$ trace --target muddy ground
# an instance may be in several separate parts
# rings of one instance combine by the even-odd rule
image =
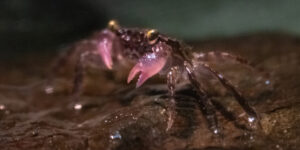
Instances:
[[[255,34],[246,36],[232,38],[190,42],[195,51],[225,51],[246,57],[256,69],[230,61],[222,60],[207,60],[212,67],[221,72],[242,92],[249,103],[259,113],[259,122],[252,126],[248,121],[244,111],[227,91],[213,78],[205,73],[200,78],[208,92],[218,105],[217,112],[220,134],[216,135],[209,130],[204,116],[199,107],[188,82],[178,86],[176,100],[176,114],[174,123],[170,130],[166,131],[168,116],[166,109],[169,99],[164,78],[157,77],[146,82],[141,88],[135,89],[133,84],[126,85],[127,69],[118,68],[114,71],[103,71],[102,69],[88,68],[84,82],[83,94],[76,101],[70,94],[72,83],[74,64],[71,62],[62,67],[51,81],[48,80],[50,66],[57,55],[55,51],[27,53],[8,60],[2,60],[0,67],[0,148],[13,150],[24,149],[54,149],[69,150],[73,149],[130,150],[228,150],[236,149],[293,150],[300,149],[300,38],[283,34]],[[227,114],[222,113],[221,108],[228,110]]]

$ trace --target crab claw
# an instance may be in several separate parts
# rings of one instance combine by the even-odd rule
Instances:
[[[107,68],[111,70],[113,65],[112,56],[113,42],[115,38],[115,36],[112,32],[107,30],[103,30],[101,33],[99,38],[100,38],[98,45],[98,50],[102,59],[102,60]]]
[[[140,74],[137,82],[136,87],[140,87],[145,81],[156,74],[160,71],[161,71],[164,66],[165,66],[167,59],[166,57],[160,56],[158,54],[154,53],[149,53],[140,58],[138,62],[131,70],[129,74],[127,82],[130,83],[135,76],[140,72]]]

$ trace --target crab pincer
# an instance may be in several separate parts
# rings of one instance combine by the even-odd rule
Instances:
[[[138,62],[131,70],[128,77],[127,82],[130,83],[137,74],[140,73],[136,86],[136,87],[140,87],[146,80],[160,72],[162,70],[166,63],[167,59],[166,57],[162,56],[158,53],[149,53],[147,54],[146,54],[138,60]]]
[[[111,31],[107,30],[103,30],[102,33],[102,35],[99,40],[100,41],[97,46],[101,57],[106,67],[111,70],[112,68],[113,63],[112,58],[113,41],[112,43],[113,40],[114,42],[115,36]]]

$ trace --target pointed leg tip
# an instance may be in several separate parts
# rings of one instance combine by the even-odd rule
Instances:
[[[129,78],[127,80],[127,84],[129,84],[132,80],[133,79]]]
[[[132,68],[129,74],[127,79],[127,83],[130,83],[134,78],[141,70],[137,67],[137,64],[136,66]]]
[[[136,73],[133,73],[131,72],[128,77],[127,80],[128,85],[133,79],[135,77]]]
[[[138,88],[143,84],[138,82],[137,82],[136,87],[137,88]]]
[[[112,70],[112,65],[107,65],[107,68],[110,70]]]
[[[136,88],[139,88],[144,82],[145,81],[141,81],[140,78],[139,78],[136,84]]]

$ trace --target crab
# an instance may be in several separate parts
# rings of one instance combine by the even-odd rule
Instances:
[[[167,107],[168,112],[167,131],[171,128],[174,120],[175,104],[175,90],[180,78],[188,80],[191,86],[195,89],[197,94],[202,99],[199,99],[200,106],[204,106],[203,113],[206,118],[209,127],[214,133],[219,134],[219,129],[215,112],[215,108],[213,103],[197,77],[199,73],[201,74],[197,68],[200,67],[208,72],[216,78],[233,96],[249,117],[248,118],[248,122],[253,122],[259,118],[256,112],[248,103],[244,97],[224,76],[202,61],[200,60],[206,57],[211,56],[231,59],[239,63],[248,64],[247,60],[238,56],[226,52],[212,51],[206,53],[192,52],[190,51],[190,47],[182,42],[161,33],[154,29],[126,28],[119,25],[116,20],[110,20],[106,28],[93,34],[90,38],[81,42],[82,47],[77,45],[80,54],[76,63],[74,80],[73,95],[79,95],[82,84],[85,66],[87,61],[100,61],[107,69],[112,70],[115,62],[125,61],[133,63],[134,65],[130,71],[127,80],[128,83],[132,82],[135,77],[138,76],[136,84],[137,88],[141,86],[150,78],[158,74],[165,76],[170,99],[170,103]],[[65,61],[66,57],[64,56],[59,62],[57,66],[60,66],[61,63]],[[72,52],[67,54],[68,57]]]

